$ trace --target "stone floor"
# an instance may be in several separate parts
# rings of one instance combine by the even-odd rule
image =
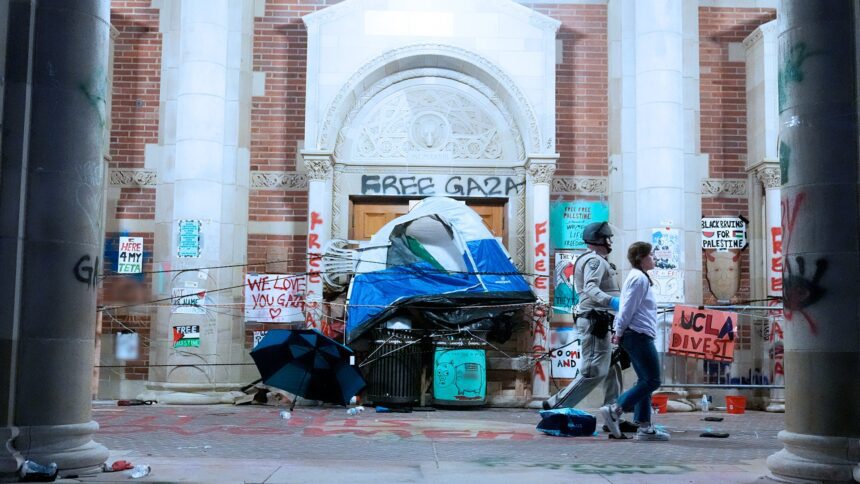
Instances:
[[[353,418],[342,408],[298,407],[290,420],[281,419],[277,408],[265,406],[161,406],[119,407],[97,403],[92,414],[101,427],[96,439],[112,450],[111,458],[152,465],[152,473],[144,481],[181,482],[413,482],[417,481],[524,482],[575,477],[578,482],[740,482],[752,482],[765,475],[764,458],[781,448],[775,436],[783,426],[783,415],[759,412],[731,416],[717,411],[709,415],[725,417],[723,422],[703,422],[701,413],[672,413],[656,416],[655,422],[671,432],[671,442],[659,443],[609,440],[605,434],[582,438],[548,437],[534,430],[539,418],[536,411],[520,409],[444,410],[406,414],[381,414],[370,408]],[[129,478],[117,472],[80,480],[99,482],[125,481]],[[731,433],[728,439],[705,439],[698,435],[708,429]]]

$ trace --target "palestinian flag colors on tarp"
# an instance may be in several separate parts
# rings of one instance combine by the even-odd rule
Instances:
[[[183,326],[173,326],[173,348],[188,347],[200,347],[200,325],[185,325]]]
[[[381,228],[359,252],[360,256],[348,293],[347,340],[352,341],[366,331],[405,312],[419,311],[423,320],[430,321],[433,328],[445,327],[499,330],[501,326],[509,327],[498,334],[510,334],[509,328],[517,318],[515,313],[536,299],[528,283],[514,265],[504,247],[492,234],[478,214],[462,202],[444,197],[427,197],[417,204],[406,214],[393,220]]]

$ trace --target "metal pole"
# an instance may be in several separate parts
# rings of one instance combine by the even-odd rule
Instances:
[[[786,448],[768,458],[768,467],[777,478],[826,482],[851,481],[860,460],[860,306],[860,210],[858,206],[858,96],[857,17],[860,4],[857,0],[783,0],[779,14],[780,28],[779,47],[780,165],[783,185],[781,202],[783,267],[786,427],[778,436]]]

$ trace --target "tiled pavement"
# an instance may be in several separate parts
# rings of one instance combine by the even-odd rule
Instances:
[[[377,414],[371,408],[352,418],[341,408],[298,407],[290,420],[280,419],[278,408],[263,406],[180,406],[120,407],[96,405],[92,414],[101,427],[96,439],[110,448],[113,457],[154,466],[148,480],[212,482],[391,482],[468,480],[472,482],[528,482],[575,477],[580,482],[702,482],[718,477],[721,482],[752,482],[765,473],[763,459],[781,448],[775,436],[783,426],[783,415],[758,412],[735,415],[711,412],[726,419],[722,422],[703,422],[701,413],[673,413],[657,416],[655,421],[671,432],[672,441],[665,443],[608,440],[605,434],[583,438],[553,438],[534,431],[538,418],[534,410],[513,409],[419,412],[408,414]],[[731,433],[729,439],[705,439],[698,435],[707,428]],[[91,481],[128,480],[122,475],[102,474]]]

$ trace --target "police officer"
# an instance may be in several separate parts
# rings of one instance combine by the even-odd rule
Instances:
[[[582,344],[580,374],[571,384],[542,403],[545,409],[567,407],[574,407],[602,382],[604,386],[604,405],[613,404],[621,392],[621,365],[611,365],[612,348],[611,343],[611,332],[614,316],[614,312],[618,310],[620,290],[616,268],[606,259],[612,248],[611,238],[613,234],[608,222],[596,222],[586,226],[583,232],[583,239],[589,250],[577,259],[574,266],[574,282],[575,288],[580,297],[579,303],[574,309],[574,316]]]

